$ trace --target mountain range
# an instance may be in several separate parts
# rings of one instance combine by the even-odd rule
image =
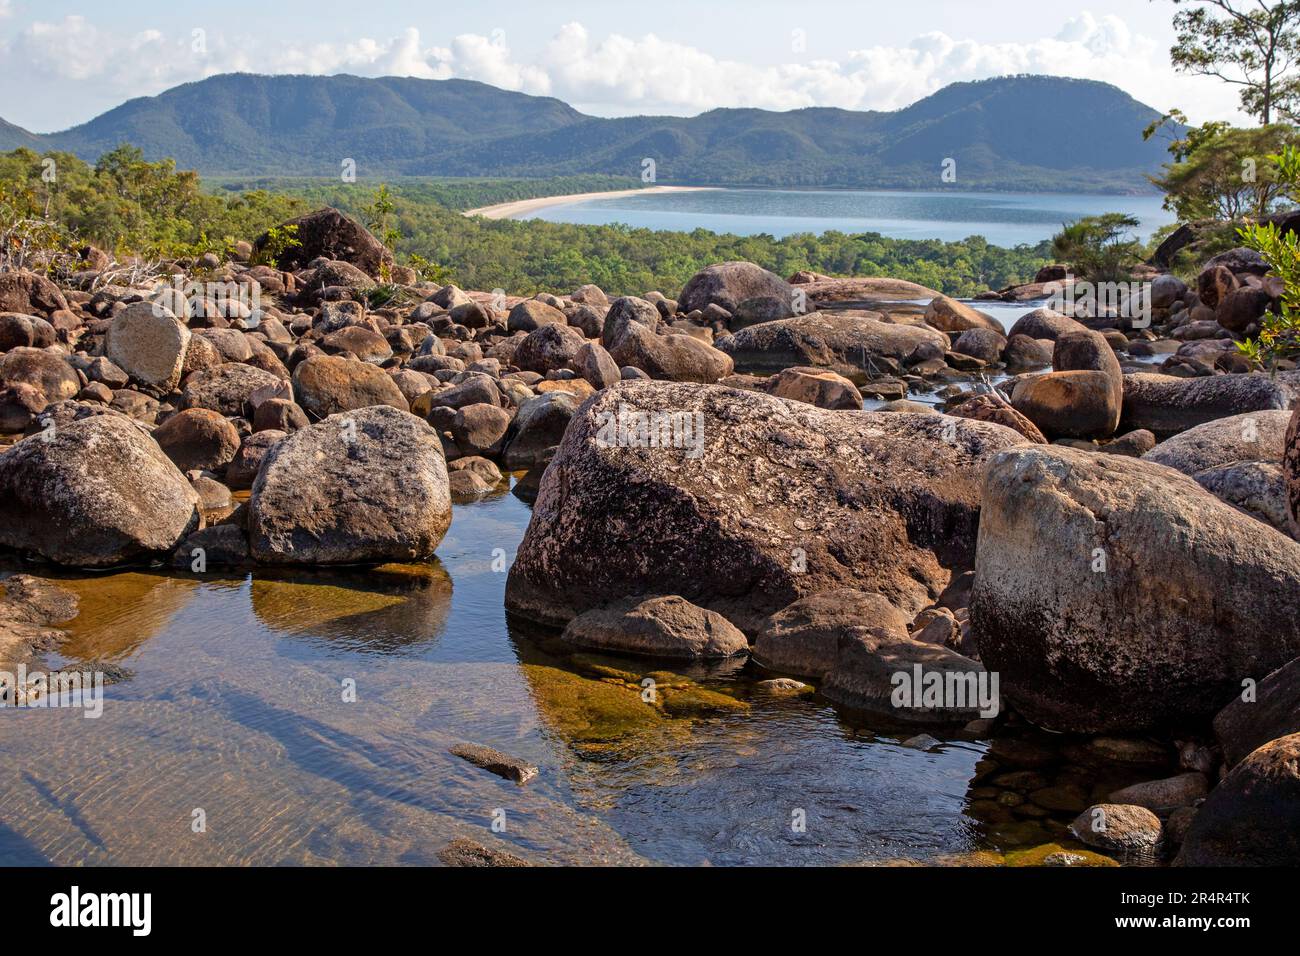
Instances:
[[[0,119],[0,149],[66,150],[90,161],[123,142],[141,147],[148,159],[174,158],[180,167],[221,176],[337,176],[348,158],[368,174],[393,176],[542,177],[586,173],[641,177],[644,159],[654,159],[656,182],[678,184],[912,188],[937,188],[944,161],[955,160],[956,183],[965,188],[1037,191],[1141,191],[1166,156],[1160,143],[1142,141],[1141,130],[1160,114],[1113,86],[1102,82],[1030,75],[952,84],[904,109],[890,112],[811,108],[780,112],[755,109],[715,109],[693,117],[647,116],[604,118],[585,115],[557,99],[507,91],[473,81],[383,77],[223,74],[127,102],[81,125],[57,133],[35,134]]]

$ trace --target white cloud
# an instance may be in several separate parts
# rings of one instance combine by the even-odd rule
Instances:
[[[721,106],[778,109],[830,106],[852,109],[899,109],[953,82],[1016,73],[1040,73],[1107,80],[1160,110],[1181,104],[1196,119],[1236,117],[1236,91],[1214,80],[1176,75],[1169,66],[1167,51],[1150,38],[1133,34],[1122,19],[1082,12],[1053,33],[1031,41],[986,43],[953,38],[940,31],[924,33],[903,46],[872,46],[850,52],[842,61],[806,58],[792,51],[784,62],[755,63],[729,59],[657,35],[592,37],[582,23],[566,23],[531,61],[515,57],[500,30],[490,36],[462,34],[428,46],[415,26],[387,39],[361,38],[341,43],[287,43],[208,32],[205,52],[194,51],[190,36],[169,38],[154,29],[127,34],[99,28],[81,16],[67,16],[59,23],[34,22],[0,47],[0,76],[32,74],[62,84],[49,92],[49,101],[82,103],[75,91],[91,86],[97,98],[116,102],[217,73],[234,71],[411,76],[434,79],[461,77],[528,93],[557,96],[581,109],[604,115],[656,112],[690,114]],[[0,0],[0,15],[11,7],[10,0]]]
[[[0,0],[0,19],[5,19],[10,17],[13,15],[14,11],[12,0]]]

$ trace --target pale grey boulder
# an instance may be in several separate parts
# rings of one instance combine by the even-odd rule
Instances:
[[[181,472],[144,430],[126,417],[112,414],[94,416],[50,429],[19,442],[0,455],[0,544],[22,551],[33,552],[61,565],[103,567],[150,559],[171,551],[183,536],[201,525],[198,495]]]
[[[253,486],[249,506],[250,553],[259,562],[285,564],[344,564],[426,560],[431,557],[451,522],[451,504],[446,465],[439,436],[426,422],[400,409],[379,405],[336,414],[277,441],[267,453]]]
[[[169,391],[179,383],[191,334],[185,324],[161,303],[137,302],[128,306],[114,316],[109,326],[105,341],[107,357],[140,385],[162,392]]]

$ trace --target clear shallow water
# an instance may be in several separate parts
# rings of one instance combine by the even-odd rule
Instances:
[[[939,858],[987,847],[1007,849],[1061,839],[1072,813],[1002,806],[984,780],[997,768],[985,742],[949,738],[929,753],[898,746],[916,730],[891,730],[845,715],[817,696],[771,697],[752,686],[767,675],[750,665],[736,673],[694,673],[695,687],[724,692],[731,709],[688,717],[649,713],[631,689],[595,679],[592,660],[558,656],[549,638],[507,622],[502,601],[506,574],[491,569],[494,547],[512,556],[529,518],[529,508],[503,489],[482,501],[457,506],[450,532],[430,565],[285,574],[179,576],[147,572],[65,576],[64,583],[82,595],[81,611],[53,665],[106,659],[127,668],[131,677],[108,688],[103,717],[93,721],[72,710],[0,710],[0,864],[429,864],[453,837],[462,835],[548,863],[801,864]],[[446,753],[465,739],[493,746],[540,766],[540,777],[521,788]],[[1062,755],[1044,773],[1097,794],[1139,778],[1077,767]],[[637,677],[661,665],[604,659]],[[194,808],[206,811],[207,832],[191,832]],[[791,814],[806,811],[807,833],[791,832]],[[357,702],[342,701],[343,679],[356,680]],[[504,809],[506,832],[490,833],[493,812]]]
[[[694,192],[646,194],[562,204],[539,209],[520,217],[579,224],[622,224],[659,230],[690,231],[697,228],[742,235],[768,234],[778,238],[797,233],[820,233],[831,230],[850,233],[877,232],[891,238],[957,241],[979,234],[996,246],[1034,245],[1052,236],[1066,222],[1107,212],[1123,212],[1137,217],[1142,225],[1137,231],[1144,240],[1162,226],[1174,221],[1157,195],[1147,196],[889,191],[720,189]]]

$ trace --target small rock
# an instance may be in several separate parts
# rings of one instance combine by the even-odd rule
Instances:
[[[462,743],[451,747],[450,753],[492,773],[520,784],[524,784],[538,775],[538,768],[494,749],[485,746],[469,743]]]
[[[1160,821],[1148,808],[1136,806],[1117,804],[1098,804],[1089,807],[1080,814],[1071,825],[1070,830],[1080,840],[1086,844],[1103,850],[1124,852],[1151,851],[1160,845],[1163,833]]]
[[[534,865],[527,861],[510,853],[489,848],[466,838],[457,838],[452,841],[437,854],[443,865],[461,867],[528,867]]]

